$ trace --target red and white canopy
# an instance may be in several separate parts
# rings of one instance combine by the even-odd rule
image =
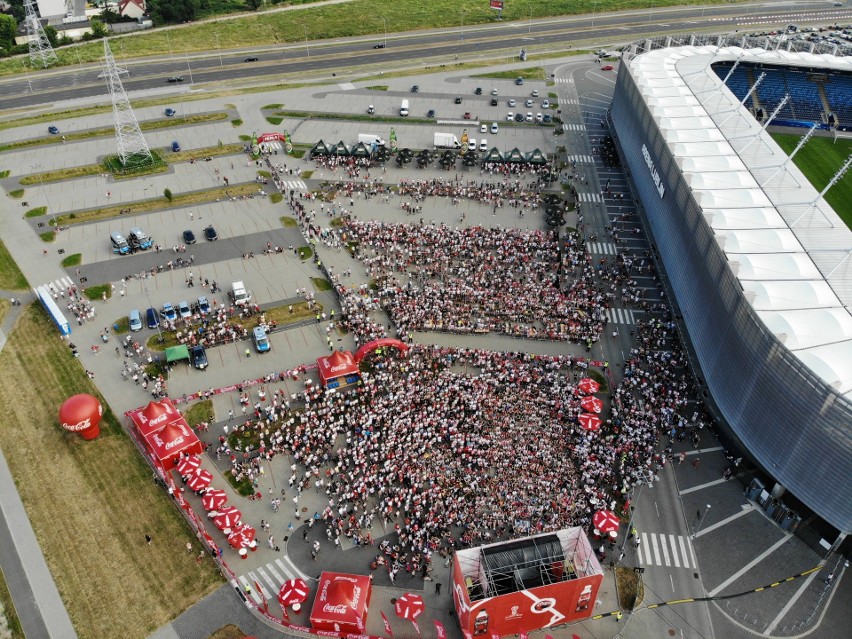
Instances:
[[[597,413],[601,413],[603,406],[603,402],[599,398],[592,396],[583,397],[580,401],[580,405],[582,409],[588,412]]]
[[[281,587],[278,594],[278,601],[283,608],[295,604],[302,604],[307,598],[309,593],[309,589],[303,579],[291,579],[284,582]]]
[[[411,593],[406,593],[396,600],[395,607],[396,615],[401,618],[415,621],[419,615],[423,613],[425,609],[425,605],[422,596]]]
[[[214,519],[214,525],[221,530],[224,530],[228,528],[233,528],[240,523],[242,514],[240,511],[233,506],[226,506],[224,509],[220,510]]]
[[[144,438],[149,450],[167,469],[173,468],[174,462],[179,460],[181,454],[200,454],[203,450],[203,446],[195,433],[181,416],[177,421],[172,421],[158,431],[150,433]]]
[[[227,502],[228,498],[226,493],[220,489],[213,489],[206,492],[202,499],[202,505],[206,511],[215,511],[223,507]]]
[[[152,433],[162,429],[169,423],[181,418],[181,414],[168,398],[163,398],[162,400],[149,402],[146,406],[138,408],[130,412],[129,415],[141,437],[146,437]]]
[[[596,512],[593,516],[593,523],[594,527],[606,535],[612,531],[617,531],[620,525],[620,520],[614,512],[610,510],[603,509]]]
[[[360,372],[351,352],[345,351],[336,351],[328,356],[317,358],[318,370],[321,383],[324,385],[330,380],[340,377],[345,377],[354,374],[359,374]]]
[[[193,474],[201,465],[201,458],[197,455],[190,455],[181,459],[177,467],[178,473],[183,477],[187,477]]]
[[[207,469],[199,468],[189,476],[186,483],[189,488],[195,492],[196,492],[208,487],[212,481],[213,476]]]
[[[250,546],[256,535],[256,530],[251,526],[244,524],[240,524],[228,535],[228,542],[233,548],[238,549]]]
[[[601,425],[601,419],[597,415],[590,413],[582,413],[578,418],[580,425],[584,430],[593,432],[599,430]]]
[[[327,572],[323,572],[320,576],[317,590],[310,616],[310,621],[313,629],[356,634],[363,634],[366,623],[372,582],[369,576]]]
[[[582,378],[577,387],[579,391],[585,394],[590,395],[598,392],[600,388],[600,384],[596,381],[590,378]]]

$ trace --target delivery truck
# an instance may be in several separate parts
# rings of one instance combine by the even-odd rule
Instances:
[[[379,135],[364,133],[358,134],[358,142],[362,143],[369,147],[370,147],[374,144],[378,146],[385,146],[385,142]]]
[[[456,149],[460,149],[461,145],[457,137],[453,133],[434,132],[434,146],[437,148]]]

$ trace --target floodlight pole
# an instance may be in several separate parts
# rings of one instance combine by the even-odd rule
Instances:
[[[387,22],[385,17],[384,16],[380,16],[383,21],[384,27],[384,45],[386,48],[387,44]]]
[[[188,52],[185,52],[185,57],[187,65],[188,71],[190,78],[190,82],[192,86],[194,83],[190,64],[188,56]]]
[[[35,164],[30,166],[32,170],[39,170],[38,176],[42,194],[45,198],[47,205],[48,210],[48,214],[52,216],[51,221],[49,225],[53,227],[56,231],[56,224],[55,215],[56,215],[55,211],[51,213],[52,208],[50,204],[49,199],[46,192],[44,188],[42,175],[40,171],[43,167],[43,164]]]

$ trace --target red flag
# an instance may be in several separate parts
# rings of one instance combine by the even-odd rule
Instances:
[[[528,639],[528,634],[525,632],[521,632],[520,635],[520,639]]]
[[[381,616],[384,624],[385,630],[385,631],[389,637],[393,638],[393,633],[390,625],[388,619],[383,611],[381,611]]]
[[[422,636],[418,625],[413,619],[412,622],[412,623],[419,637]]]
[[[261,609],[266,613],[268,613],[268,603],[265,595],[262,589],[256,580],[254,580],[254,584],[258,591],[261,595],[263,602]]]
[[[446,639],[447,635],[444,627],[442,623],[437,620],[433,620],[436,630],[437,639]]]

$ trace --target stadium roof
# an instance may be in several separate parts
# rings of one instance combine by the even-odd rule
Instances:
[[[711,68],[712,63],[740,61],[744,63],[780,65],[852,73],[852,58],[801,52],[709,46],[682,46],[653,49],[631,59],[631,72],[666,142],[712,229],[748,299],[768,330],[811,370],[848,399],[852,397],[852,233],[787,156]]]

